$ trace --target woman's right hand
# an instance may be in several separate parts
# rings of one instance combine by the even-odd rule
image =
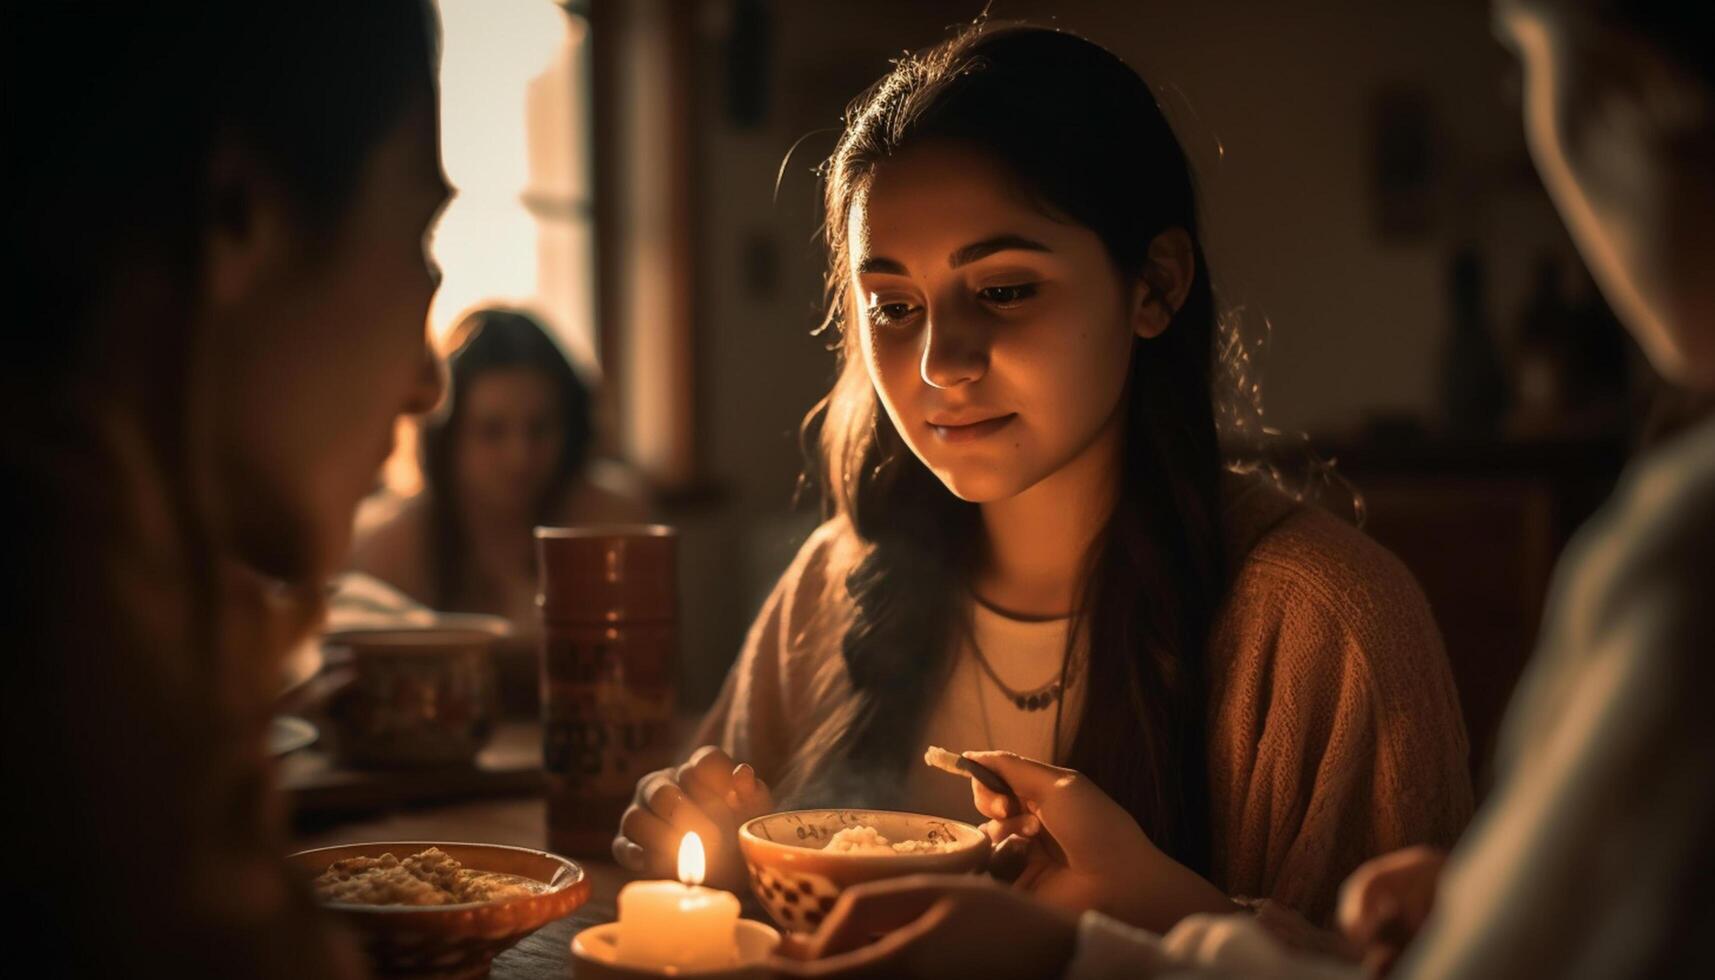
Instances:
[[[1235,905],[1210,883],[1159,850],[1125,809],[1082,774],[1004,752],[967,752],[966,757],[991,769],[1011,786],[1017,798],[995,793],[972,779],[976,809],[992,819],[982,827],[997,845],[1015,834],[1031,841],[1029,858],[1014,884],[1044,902],[1075,911],[1095,909],[1138,927],[1164,933],[1187,914],[1233,912]]]
[[[696,832],[704,843],[707,865],[705,884],[741,893],[747,881],[738,848],[737,830],[743,822],[774,809],[771,792],[749,764],[738,764],[718,746],[708,745],[697,749],[683,765],[650,773],[639,781],[634,801],[624,813],[611,849],[618,864],[634,872],[660,878],[676,879],[678,849],[685,832]]]

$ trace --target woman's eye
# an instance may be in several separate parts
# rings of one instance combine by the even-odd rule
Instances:
[[[892,302],[872,305],[869,309],[869,318],[871,323],[877,325],[896,325],[909,318],[916,309],[910,304],[902,302]]]
[[[1023,283],[1021,284],[987,287],[980,290],[978,294],[982,301],[992,306],[1010,308],[1018,305],[1036,295],[1038,286],[1034,283]]]

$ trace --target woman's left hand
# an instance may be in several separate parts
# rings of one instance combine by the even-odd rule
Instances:
[[[1126,810],[1082,774],[1004,752],[970,752],[966,757],[994,771],[1012,787],[1017,799],[993,792],[973,779],[973,797],[978,810],[992,819],[982,827],[996,844],[1015,834],[1033,842],[1025,867],[1015,885],[1042,901],[1076,912],[1093,908],[1133,925],[1163,934],[1188,914],[1235,912],[1236,906],[1214,886],[1158,849]]]
[[[846,889],[818,931],[807,939],[788,938],[776,963],[779,974],[795,977],[865,978],[934,978],[952,976],[979,976],[987,980],[1056,976],[1065,970],[1076,946],[1077,920],[1073,912],[1041,903],[983,877],[967,875],[916,875],[862,884]]]

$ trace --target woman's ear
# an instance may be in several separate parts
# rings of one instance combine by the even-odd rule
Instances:
[[[1132,298],[1133,331],[1140,337],[1153,338],[1166,331],[1173,317],[1184,304],[1197,270],[1195,253],[1190,236],[1183,228],[1173,227],[1162,232],[1153,239],[1148,249],[1146,266],[1135,285]]]
[[[203,301],[208,309],[218,315],[249,303],[290,257],[290,221],[278,182],[245,150],[228,142],[218,147],[209,162],[207,223],[204,228]]]

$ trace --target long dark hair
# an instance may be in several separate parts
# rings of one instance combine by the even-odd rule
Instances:
[[[467,394],[474,380],[491,371],[524,369],[537,372],[551,384],[558,405],[563,439],[553,471],[534,506],[537,523],[553,523],[554,513],[572,480],[584,469],[589,457],[593,435],[590,391],[570,362],[535,318],[520,310],[490,307],[468,313],[453,330],[456,347],[448,360],[449,392],[439,409],[422,423],[419,439],[419,451],[429,510],[429,551],[434,605],[438,608],[454,608],[468,584],[465,574],[470,548],[462,522],[453,465]]]
[[[422,0],[309,0],[298,4],[205,3],[192,5],[6,4],[0,28],[6,143],[4,154],[7,353],[0,361],[0,403],[9,428],[0,450],[5,513],[25,516],[5,553],[6,619],[14,631],[5,670],[5,782],[33,788],[34,800],[12,814],[33,844],[11,855],[13,873],[44,888],[17,928],[60,951],[70,974],[119,974],[166,955],[185,976],[307,976],[334,966],[307,898],[294,908],[277,907],[288,892],[256,718],[266,718],[279,653],[223,591],[218,570],[230,556],[214,524],[206,402],[211,367],[200,302],[207,232],[228,207],[211,180],[217,148],[234,143],[267,169],[309,234],[337,233],[374,149],[414,105],[433,102],[433,15]],[[83,942],[80,906],[116,910],[102,943]]]
[[[1113,54],[1078,36],[1043,28],[979,26],[904,60],[849,107],[843,136],[825,167],[825,234],[829,252],[827,325],[843,334],[835,386],[805,420],[807,443],[815,443],[828,516],[844,520],[863,545],[844,579],[856,612],[843,637],[843,660],[860,705],[841,747],[859,786],[896,785],[936,686],[921,679],[942,677],[981,534],[977,507],[956,498],[912,455],[879,406],[857,346],[846,229],[850,206],[879,164],[908,146],[930,140],[953,141],[987,154],[1005,166],[1047,212],[1095,231],[1121,278],[1149,281],[1148,245],[1162,231],[1182,227],[1194,243],[1197,269],[1188,296],[1163,335],[1134,343],[1118,502],[1089,555],[1069,643],[1089,640],[1084,708],[1069,760],[1129,810],[1160,847],[1197,870],[1208,865],[1208,794],[1204,738],[1206,641],[1226,584],[1218,501],[1221,460],[1211,390],[1217,316],[1199,238],[1196,202],[1188,161],[1143,79]]]

